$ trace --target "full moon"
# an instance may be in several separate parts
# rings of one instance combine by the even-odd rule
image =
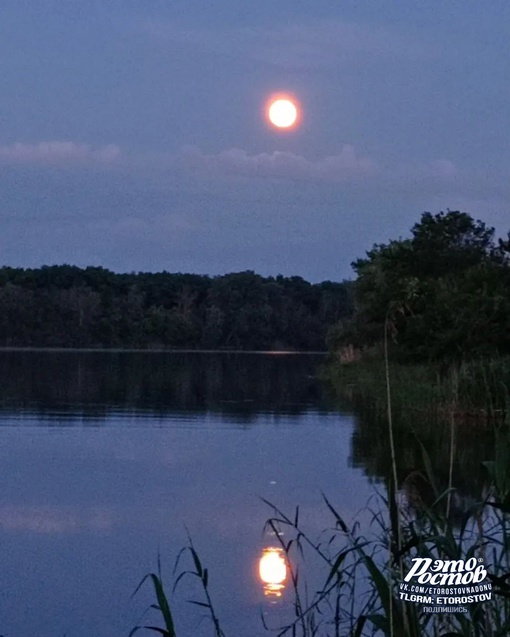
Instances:
[[[295,103],[291,99],[285,98],[279,98],[271,101],[268,110],[268,116],[269,120],[275,127],[284,129],[292,127],[297,121],[298,117],[298,109]]]

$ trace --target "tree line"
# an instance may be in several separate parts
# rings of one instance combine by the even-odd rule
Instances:
[[[324,350],[326,335],[330,327],[352,311],[350,282],[325,282],[312,284],[299,277],[264,277],[248,271],[213,277],[202,275],[161,272],[157,273],[116,273],[101,267],[80,268],[69,264],[31,269],[0,267],[0,345],[24,347],[133,347]]]
[[[510,232],[506,239],[496,238],[494,228],[464,212],[450,210],[438,214],[424,213],[412,229],[410,238],[393,240],[386,244],[377,244],[352,265],[357,276],[353,284],[354,309],[352,315],[343,317],[332,330],[329,337],[330,346],[334,351],[350,346],[362,351],[380,348],[386,336],[395,357],[403,361],[451,361],[510,355]]]

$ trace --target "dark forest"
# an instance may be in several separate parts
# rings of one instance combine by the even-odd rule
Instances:
[[[351,283],[326,282],[312,284],[299,277],[263,277],[248,271],[213,277],[192,274],[154,273],[119,274],[101,267],[80,268],[69,264],[29,269],[3,267],[0,271],[0,345],[8,347],[80,347],[181,348],[267,350],[283,349],[325,351],[326,336],[330,327],[351,313]]]

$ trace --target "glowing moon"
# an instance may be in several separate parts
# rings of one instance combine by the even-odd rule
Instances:
[[[297,105],[292,99],[281,97],[270,101],[267,113],[268,118],[272,125],[281,129],[287,129],[293,127],[297,122],[299,113]]]

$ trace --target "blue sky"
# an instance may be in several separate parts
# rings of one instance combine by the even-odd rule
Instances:
[[[476,1],[354,0],[216,0],[2,0],[0,11],[0,261],[7,265],[27,267],[58,263],[102,265],[118,271],[163,270],[213,274],[250,269],[265,275],[299,275],[314,281],[351,277],[350,263],[377,242],[406,235],[424,210],[462,209],[496,227],[500,235],[508,232],[510,203],[510,6],[507,0]],[[266,98],[276,91],[290,91],[300,98],[304,121],[296,132],[283,134],[267,128],[262,111]]]

